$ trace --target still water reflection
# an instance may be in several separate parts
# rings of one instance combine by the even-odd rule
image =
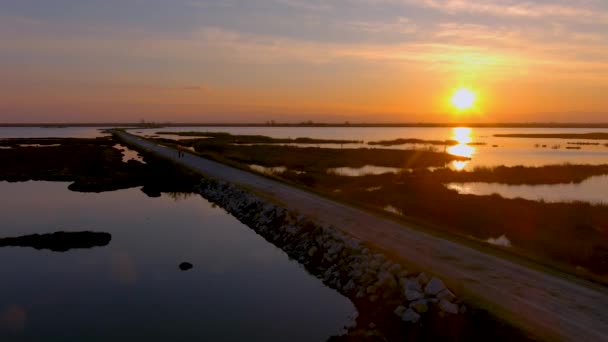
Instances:
[[[452,155],[464,157],[472,159],[477,149],[467,144],[473,143],[472,133],[472,129],[464,127],[457,127],[453,129],[453,134],[451,140],[457,141],[458,144],[447,148],[447,152]],[[471,161],[453,161],[450,166],[453,169],[460,171],[464,170]]]
[[[379,175],[389,173],[398,173],[407,169],[403,169],[391,167],[386,167],[370,165],[366,165],[358,168],[348,167],[343,167],[333,168],[327,169],[327,172],[342,176],[356,177],[360,176],[371,175]]]
[[[149,135],[161,130],[169,131],[227,132],[232,134],[263,135],[278,138],[308,137],[318,139],[362,140],[366,142],[404,138],[431,140],[458,140],[459,144],[451,148],[451,153],[464,156],[473,155],[472,160],[467,163],[453,163],[451,168],[470,170],[478,166],[488,167],[501,165],[510,166],[520,165],[537,166],[566,163],[581,164],[603,164],[608,156],[608,141],[596,141],[599,145],[580,145],[580,150],[567,149],[568,143],[573,139],[537,139],[496,137],[495,134],[540,134],[608,132],[606,128],[472,128],[460,127],[456,129],[449,127],[173,127],[165,129],[138,129],[141,135]],[[393,149],[427,148],[429,146],[406,144],[387,147]],[[345,144],[339,148],[372,148],[368,144]],[[432,146],[438,150],[443,152],[443,146]],[[322,147],[338,147],[327,145],[318,145]],[[551,148],[560,145],[559,149]]]
[[[127,340],[276,341],[322,341],[350,323],[355,310],[351,302],[334,291],[324,286],[283,253],[226,213],[200,197],[170,196],[164,195],[160,198],[147,198],[138,188],[101,194],[85,194],[67,191],[67,183],[36,182],[18,183],[0,182],[0,236],[12,236],[59,231],[104,231],[112,234],[112,243],[104,247],[73,250],[63,253],[16,247],[0,248],[0,275],[0,340],[59,340],[64,341]],[[183,261],[191,262],[195,268],[186,272],[179,271],[178,264]]]
[[[489,195],[496,193],[506,198],[516,198],[518,197],[531,200],[543,200],[549,202],[560,202],[581,201],[595,203],[604,203],[608,204],[608,175],[591,177],[579,184],[534,185],[509,185],[494,183],[480,183],[475,182],[465,183],[452,183],[445,185],[451,189],[457,191],[462,194]]]

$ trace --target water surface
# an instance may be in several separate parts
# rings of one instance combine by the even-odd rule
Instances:
[[[109,134],[100,132],[103,130],[110,127],[36,127],[0,127],[0,139],[9,138],[69,138],[67,137],[76,138],[93,138],[110,135]]]
[[[76,250],[63,253],[16,247],[0,248],[0,272],[2,278],[0,288],[0,341],[21,340],[89,341],[95,338],[103,340],[293,341],[324,341],[350,323],[355,310],[350,301],[325,286],[282,252],[220,208],[215,208],[201,197],[178,194],[149,198],[137,188],[99,194],[86,194],[67,191],[67,183],[37,182],[15,183],[0,182],[0,237],[19,236],[25,234],[91,230],[111,233],[112,239],[108,246]],[[191,262],[195,268],[186,272],[179,271],[178,264],[184,261]]]
[[[579,184],[533,185],[509,185],[494,183],[471,182],[469,183],[450,183],[445,186],[462,194],[489,195],[496,193],[506,198],[522,198],[532,200],[543,200],[547,202],[562,202],[581,201],[595,203],[604,203],[608,204],[608,176],[595,176],[588,179]]]
[[[527,134],[608,132],[608,129],[592,128],[476,128],[468,129],[444,127],[170,127],[166,128],[140,129],[130,131],[142,135],[151,135],[159,131],[171,131],[226,132],[237,135],[263,135],[275,138],[293,138],[304,137],[320,139],[332,139],[364,141],[365,144],[324,144],[312,145],[325,148],[352,148],[431,149],[441,152],[446,151],[455,155],[470,157],[471,162],[455,162],[451,167],[458,170],[469,170],[477,166],[513,166],[517,165],[536,166],[567,163],[582,164],[604,164],[608,158],[608,141],[593,140],[600,145],[578,145],[580,150],[567,149],[569,142],[585,142],[581,139],[549,139],[513,138],[495,137],[494,134],[512,134],[516,133]],[[459,145],[448,147],[417,144],[409,144],[385,147],[367,145],[367,142],[398,139],[399,138],[408,138],[430,140],[457,140]],[[194,137],[162,136],[166,138],[192,138]]]

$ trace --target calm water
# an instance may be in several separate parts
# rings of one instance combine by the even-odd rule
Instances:
[[[108,246],[68,251],[64,253],[13,247],[0,248],[0,275],[0,341],[31,340],[91,341],[93,336],[105,340],[291,341],[322,341],[351,323],[355,310],[352,303],[307,273],[301,266],[221,209],[216,208],[199,196],[149,198],[137,189],[97,194],[74,193],[67,190],[67,183],[36,182],[18,183],[0,182],[0,236],[4,237],[63,230],[72,231],[92,230],[112,233],[112,240]],[[185,260],[194,264],[193,270],[181,272],[177,265]]]
[[[538,185],[509,185],[494,183],[452,183],[445,185],[449,188],[457,191],[462,194],[489,195],[496,193],[506,198],[521,198],[533,200],[543,200],[547,202],[559,202],[582,201],[596,203],[604,203],[608,204],[608,176],[596,176],[590,178],[579,184]]]
[[[443,127],[422,128],[414,127],[401,128],[317,127],[173,127],[161,129],[135,129],[131,132],[146,136],[162,131],[228,132],[234,134],[264,135],[279,138],[289,138],[306,137],[324,139],[361,140],[365,142],[403,138],[412,138],[430,140],[444,140],[451,139],[459,141],[460,145],[449,147],[447,152],[472,158],[469,163],[454,163],[453,169],[469,169],[479,166],[515,165],[538,166],[550,164],[574,163],[579,164],[601,164],[608,163],[608,147],[604,145],[607,141],[593,141],[601,144],[592,146],[586,145],[577,150],[566,149],[568,142],[584,141],[571,139],[530,139],[493,137],[496,134],[531,133],[577,133],[604,132],[608,133],[608,129],[552,128],[475,128],[466,130]],[[371,147],[365,144],[346,144],[342,145],[313,145],[324,147],[344,148]],[[423,149],[423,145],[402,145],[385,148],[400,149],[416,147]],[[444,146],[434,146],[439,151],[443,151]],[[481,143],[486,145],[468,145],[466,143]],[[163,136],[167,138],[181,138],[177,136]]]
[[[74,127],[56,128],[52,127],[48,128],[38,127],[0,127],[0,139],[5,138],[39,138],[43,137],[62,138],[70,137],[75,138],[94,138],[109,135],[101,132],[106,127]]]

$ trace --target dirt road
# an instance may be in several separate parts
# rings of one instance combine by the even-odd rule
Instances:
[[[496,315],[543,339],[554,341],[608,341],[608,291],[582,280],[573,281],[541,272],[481,251],[410,228],[405,225],[378,216],[322,197],[258,175],[237,169],[187,153],[182,158],[178,158],[177,151],[126,133],[116,132],[120,137],[133,144],[201,172],[205,175],[243,185],[258,192],[268,194],[277,199],[287,207],[324,223],[333,225],[363,241],[368,241],[383,249],[397,254],[405,260],[444,279],[466,299],[470,299]]]

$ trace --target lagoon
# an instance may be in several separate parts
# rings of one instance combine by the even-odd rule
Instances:
[[[461,183],[450,183],[445,185],[449,188],[456,191],[461,194],[470,194],[484,196],[496,193],[505,198],[521,198],[538,201],[542,200],[546,202],[570,202],[577,201],[588,202],[598,204],[608,204],[608,175],[591,177],[579,184],[572,183],[568,184],[540,185],[510,185],[494,183],[483,183],[479,182]]]
[[[608,132],[606,128],[474,128],[468,129],[445,127],[166,127],[168,128],[132,129],[132,133],[144,136],[151,136],[158,132],[166,131],[177,132],[225,132],[237,135],[261,135],[277,138],[293,138],[304,137],[318,139],[332,139],[364,141],[364,144],[312,144],[316,146],[330,148],[388,148],[392,149],[433,148],[438,151],[444,151],[444,146],[427,146],[419,144],[410,144],[385,147],[367,145],[368,142],[403,138],[433,140],[457,140],[461,144],[445,148],[452,154],[471,157],[471,161],[467,163],[458,162],[450,167],[461,170],[470,170],[479,166],[489,167],[502,165],[509,166],[523,165],[528,166],[537,166],[568,163],[577,164],[602,164],[608,162],[608,141],[592,141],[598,145],[573,145],[568,143],[578,143],[586,141],[581,139],[566,139],[546,138],[542,139],[495,137],[499,134],[528,134]],[[193,138],[167,135],[162,138],[176,139]],[[576,150],[566,148],[572,146],[582,147]]]
[[[137,188],[98,194],[77,193],[67,190],[68,183],[50,182],[34,182],[16,183],[0,182],[0,237],[7,237],[62,231],[98,231],[113,234],[108,246],[72,250],[63,253],[19,247],[0,248],[2,282],[0,288],[0,340],[39,340],[84,341],[92,338],[108,340],[182,340],[235,341],[252,340],[269,341],[321,341],[340,333],[345,326],[351,325],[356,312],[351,302],[307,273],[303,267],[224,211],[199,196],[180,193],[164,194],[159,198],[149,198]],[[177,267],[183,261],[193,263],[194,269],[184,272]]]

